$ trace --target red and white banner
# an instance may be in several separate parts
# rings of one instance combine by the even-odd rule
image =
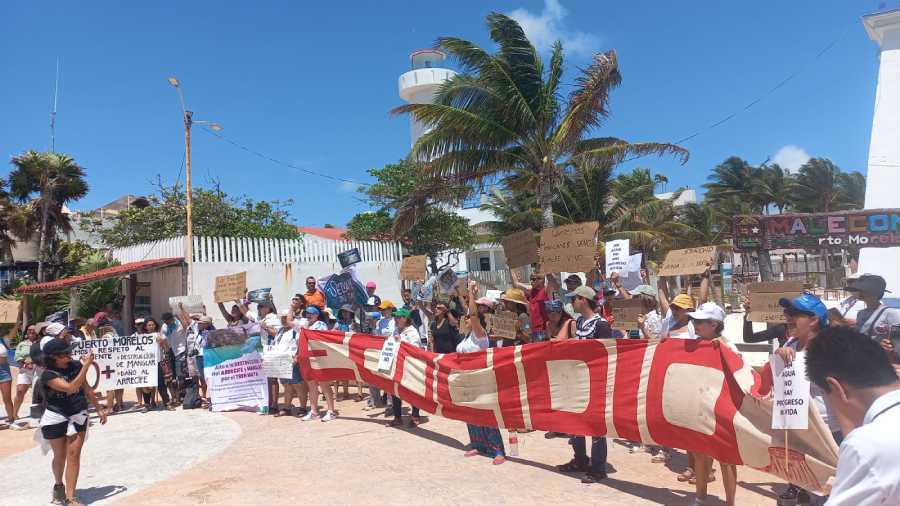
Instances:
[[[758,375],[726,346],[714,341],[670,339],[661,341],[633,340],[571,340],[492,349],[476,353],[436,354],[402,343],[390,373],[378,372],[378,361],[384,338],[368,335],[303,329],[299,357],[303,378],[326,381],[359,380],[380,388],[427,412],[481,426],[534,429],[581,435],[603,435],[648,444],[701,452],[725,463],[745,465],[768,472],[813,491],[822,490],[828,478],[834,475],[838,450],[826,425],[811,405],[809,429],[790,431],[788,450],[784,448],[785,432],[771,430],[772,401],[751,396],[761,383]]]

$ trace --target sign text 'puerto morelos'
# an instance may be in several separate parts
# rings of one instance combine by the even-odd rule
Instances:
[[[871,247],[883,247],[900,246],[900,209],[871,209],[865,210],[802,214],[762,215],[741,215],[734,218],[733,227],[736,249],[744,251],[750,250],[843,248],[848,246]]]

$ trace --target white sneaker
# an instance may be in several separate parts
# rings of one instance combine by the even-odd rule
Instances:
[[[302,421],[309,421],[314,420],[319,418],[319,414],[311,411],[301,418]]]
[[[334,412],[330,411],[328,411],[325,416],[321,418],[321,422],[326,422],[334,420],[338,417],[337,416]]]
[[[26,430],[30,428],[28,422],[24,421],[20,421],[14,423],[9,427],[11,430],[18,431]]]

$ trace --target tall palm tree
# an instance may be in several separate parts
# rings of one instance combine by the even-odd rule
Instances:
[[[847,210],[862,207],[864,195],[865,181],[864,177],[858,173],[847,174],[829,160],[820,158],[812,158],[800,168],[792,186],[792,190],[794,198],[794,208],[801,212],[825,212]]]
[[[64,205],[87,195],[88,186],[84,179],[85,173],[83,168],[67,155],[58,153],[41,153],[31,150],[23,154],[12,158],[12,163],[16,168],[10,173],[11,195],[21,202],[29,202],[35,215],[39,216],[38,237],[38,282],[45,281],[45,263],[48,256],[48,249],[59,231],[66,232],[72,231],[68,216],[62,212]]]
[[[763,210],[767,214],[770,205],[775,207],[779,213],[783,213],[785,209],[789,206],[793,198],[791,192],[791,187],[793,184],[793,176],[778,165],[778,164],[762,165],[760,176],[757,183],[758,187],[757,193],[765,203]]]
[[[481,206],[482,210],[488,211],[498,219],[486,223],[490,230],[489,240],[499,242],[505,237],[513,233],[528,229],[533,230],[539,229],[541,224],[541,214],[535,196],[529,192],[513,192],[507,189],[494,188],[487,202]]]
[[[622,82],[615,51],[596,54],[588,67],[582,69],[568,98],[564,99],[560,90],[564,71],[564,58],[562,44],[557,40],[546,64],[517,22],[506,15],[492,12],[486,19],[491,39],[500,47],[494,55],[466,40],[450,37],[438,38],[436,46],[457,60],[462,71],[442,85],[432,103],[403,105],[392,110],[394,114],[407,113],[432,129],[417,141],[412,150],[413,157],[428,161],[427,169],[435,182],[417,205],[444,198],[447,189],[478,185],[497,176],[513,173],[526,174],[541,210],[543,227],[553,227],[553,190],[566,169],[578,164],[593,165],[616,164],[628,156],[673,154],[686,163],[688,152],[677,145],[651,142],[631,143],[612,137],[591,137],[595,128],[602,127],[609,114],[609,93]]]
[[[751,166],[748,162],[738,157],[730,157],[714,168],[712,172],[708,177],[709,182],[703,185],[707,190],[706,198],[714,205],[725,204],[732,206],[739,204],[740,212],[747,213],[757,213],[762,212],[766,204],[766,198],[761,190],[762,180],[762,172],[759,168]]]

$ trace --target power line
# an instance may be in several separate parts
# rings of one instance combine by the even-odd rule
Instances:
[[[278,165],[282,165],[307,174],[329,179],[338,182],[342,182],[354,184],[362,186],[371,186],[371,184],[322,173],[294,165],[290,163],[282,161],[252,149],[224,136],[220,133],[212,130],[203,125],[201,128],[209,134],[222,140],[238,148],[262,159],[269,161]]]

